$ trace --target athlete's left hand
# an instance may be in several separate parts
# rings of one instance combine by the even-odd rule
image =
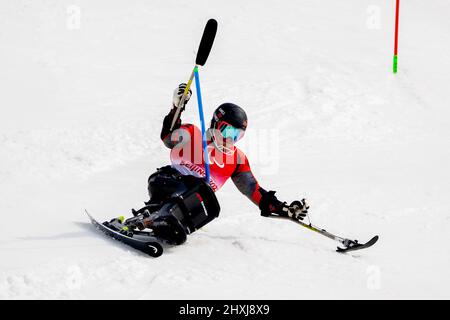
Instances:
[[[302,221],[306,216],[308,212],[309,206],[304,198],[300,201],[297,200],[292,202],[288,207],[287,205],[287,215],[293,219]]]

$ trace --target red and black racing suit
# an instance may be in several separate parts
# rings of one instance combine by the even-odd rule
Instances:
[[[246,196],[261,209],[262,215],[268,215],[272,212],[276,212],[280,207],[283,204],[275,198],[273,191],[267,191],[261,188],[257,180],[254,176],[252,172],[247,158],[243,151],[234,146],[233,152],[228,155],[216,149],[212,140],[208,138],[207,147],[209,157],[210,173],[210,179],[209,183],[214,192],[221,188],[230,177],[240,192]],[[173,130],[169,130],[176,110],[174,107],[164,119],[161,135],[161,138],[165,145],[171,150],[170,155],[172,167],[183,175],[192,175],[198,177],[205,177],[205,165],[203,153],[202,136],[200,129],[196,126],[192,124],[182,124],[180,119],[175,123]]]

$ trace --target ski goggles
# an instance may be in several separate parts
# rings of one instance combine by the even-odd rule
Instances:
[[[222,121],[218,123],[217,130],[219,130],[224,138],[227,139],[232,139],[235,143],[239,140],[244,136],[245,132],[243,129],[240,129],[233,126],[223,121]]]

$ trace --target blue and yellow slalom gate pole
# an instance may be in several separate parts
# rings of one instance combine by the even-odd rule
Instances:
[[[205,27],[200,43],[195,62],[195,66],[192,72],[179,104],[176,111],[175,115],[173,118],[170,129],[172,131],[173,128],[179,117],[181,110],[183,106],[194,77],[195,70],[199,71],[198,70],[198,66],[204,66],[211,50],[215,37],[217,30],[217,21],[214,19],[209,19]]]
[[[194,71],[196,87],[198,105],[201,125],[202,135],[203,148],[205,168],[206,181],[209,185],[210,181],[210,176],[209,157],[207,148],[207,144],[205,124],[201,93],[200,82],[198,70],[198,66],[195,66]]]

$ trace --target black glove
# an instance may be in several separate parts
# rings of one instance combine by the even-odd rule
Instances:
[[[275,195],[275,191],[263,191],[260,189],[261,194],[262,192],[262,197],[259,204],[259,208],[261,211],[261,215],[267,217],[271,215],[273,213],[280,215],[287,214],[284,210],[285,206],[286,208],[286,203],[284,202],[279,201]]]

